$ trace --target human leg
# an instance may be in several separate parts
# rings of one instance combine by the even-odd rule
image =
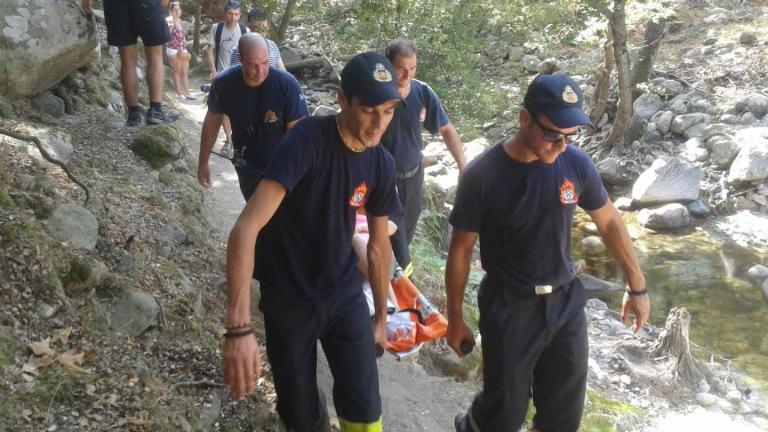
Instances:
[[[368,307],[363,294],[359,290],[352,297],[336,302],[334,307],[329,311],[331,316],[327,330],[321,337],[321,342],[334,378],[333,396],[342,431],[378,432],[382,430],[381,406],[375,348]]]
[[[557,329],[543,352],[534,370],[533,383],[533,399],[537,411],[533,421],[536,430],[543,432],[574,432],[578,430],[583,412],[588,370],[588,341],[585,316],[583,308],[584,302],[583,288],[578,280],[574,280],[569,291],[565,293],[559,293],[547,301],[547,314],[550,329]]]
[[[162,52],[162,45],[156,46],[145,46],[145,54],[147,66],[147,84],[149,91],[150,99],[150,103],[162,103],[163,97],[164,75],[165,70],[164,68]]]
[[[544,304],[542,298],[512,298],[504,293],[503,288],[496,286],[487,286],[483,284],[478,295],[478,304],[480,311],[479,329],[482,337],[483,367],[483,389],[475,398],[463,424],[471,423],[473,427],[457,430],[461,431],[466,430],[475,432],[502,431],[517,431],[525,420],[529,401],[532,372],[545,343]]]
[[[128,108],[136,107],[139,105],[138,96],[138,78],[136,69],[137,65],[137,55],[136,44],[119,47],[119,51],[121,66],[121,81],[124,99],[125,103]]]
[[[181,64],[181,70],[180,74],[182,91],[185,96],[191,97],[188,78],[189,72],[190,56],[184,51],[186,55],[180,56]]]
[[[282,421],[288,430],[312,432],[323,430],[322,425],[328,421],[319,397],[316,376],[318,327],[316,325],[316,316],[314,308],[310,306],[287,305],[275,298],[262,298],[260,308],[264,315],[267,355],[271,365],[277,398],[277,410]]]
[[[178,54],[174,55],[169,55],[169,60],[171,64],[173,82],[178,97],[182,97],[184,93],[182,88],[180,76],[181,74],[181,64]]]
[[[405,214],[406,235],[407,243],[409,246],[415,235],[416,228],[422,208],[422,201],[424,177],[424,171],[423,166],[420,166],[418,171],[411,177],[405,180],[406,189],[405,200],[403,207]]]

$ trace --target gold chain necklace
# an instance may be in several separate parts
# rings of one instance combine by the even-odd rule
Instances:
[[[364,145],[361,149],[357,149],[348,144],[342,133],[340,126],[340,119],[338,114],[335,119],[336,121],[337,130],[344,146],[348,148],[351,151],[355,153],[360,153],[364,151],[365,151],[366,147]]]

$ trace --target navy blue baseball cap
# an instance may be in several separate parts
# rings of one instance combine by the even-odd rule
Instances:
[[[341,87],[348,98],[357,97],[365,106],[375,107],[389,100],[401,100],[397,87],[394,69],[387,58],[374,52],[366,52],[357,55],[348,62],[341,72]]]
[[[538,75],[531,83],[528,88],[524,100],[524,108],[533,114],[542,114],[556,127],[563,129],[584,125],[591,125],[591,121],[588,115],[584,112],[583,107],[584,96],[578,84],[569,77],[562,75]]]

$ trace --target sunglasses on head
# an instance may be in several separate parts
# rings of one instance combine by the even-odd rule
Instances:
[[[564,139],[568,143],[573,143],[577,141],[581,138],[582,129],[578,127],[577,131],[571,134],[564,134],[555,130],[546,127],[540,123],[535,114],[531,113],[531,117],[536,125],[540,127],[544,133],[543,136],[544,141],[552,143],[558,142]]]

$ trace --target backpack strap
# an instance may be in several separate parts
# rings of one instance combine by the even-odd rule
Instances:
[[[220,22],[216,24],[215,39],[215,45],[214,52],[215,50],[214,65],[214,69],[218,69],[219,56],[220,48],[220,44],[223,30],[224,22]]]

